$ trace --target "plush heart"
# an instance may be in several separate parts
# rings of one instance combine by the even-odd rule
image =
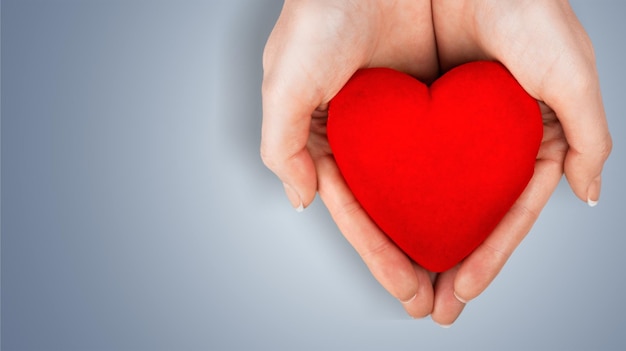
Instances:
[[[379,227],[412,259],[430,271],[441,272],[449,269],[465,258],[490,234],[526,187],[532,175],[543,132],[542,119],[538,103],[528,95],[509,72],[500,63],[481,61],[459,66],[446,73],[429,87],[408,75],[386,68],[359,70],[330,102],[327,130],[329,142],[339,169],[358,201]]]

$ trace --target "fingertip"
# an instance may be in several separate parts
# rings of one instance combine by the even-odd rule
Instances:
[[[454,283],[459,270],[459,265],[449,270],[438,275],[435,285],[435,296],[432,314],[431,316],[433,321],[440,326],[444,328],[449,328],[458,318],[465,307],[465,303],[461,303],[456,296],[454,287]]]
[[[424,309],[424,300],[423,296],[420,296],[420,287],[418,281],[414,281],[410,287],[404,287],[406,295],[397,297],[398,300],[402,305],[406,312],[411,318],[416,319],[421,319],[427,316],[430,312],[430,307]]]
[[[467,304],[469,300],[461,297],[455,290],[453,293],[453,294],[456,299],[463,304]]]
[[[565,161],[565,168],[564,170],[565,176],[574,194],[582,201],[586,203],[591,207],[595,207],[598,203],[600,198],[602,183],[601,175],[602,165],[591,167],[587,166],[588,163],[581,162],[568,155],[568,157]]]
[[[466,304],[476,298],[484,291],[497,275],[506,262],[508,256],[503,254],[488,244],[483,243],[469,256],[464,260],[455,277],[453,285],[453,295],[456,300],[462,304]]]
[[[404,305],[407,305],[414,301],[417,297],[417,293],[416,292],[413,296],[405,300],[401,299],[398,300]]]
[[[312,158],[307,148],[303,147],[299,150],[295,152],[288,151],[288,148],[282,148],[276,145],[262,141],[261,152],[261,158],[263,162],[281,181],[283,185],[285,193],[291,205],[297,212],[301,212],[314,200],[317,189],[317,172]]]
[[[592,146],[583,147],[579,145],[575,148],[576,140],[568,137],[568,142],[570,146],[564,162],[564,172],[570,186],[577,197],[592,207],[597,205],[600,197],[601,189],[601,175],[605,164],[612,150],[612,140],[608,131],[605,136],[593,142],[586,142]]]
[[[480,294],[482,289],[477,287],[477,282],[472,282],[472,277],[466,277],[460,276],[455,280],[454,285],[453,297],[460,303],[466,305]]]
[[[408,314],[414,319],[421,319],[427,317],[432,312],[433,306],[433,290],[429,275],[427,271],[413,262],[412,263],[415,273],[416,280],[413,285],[415,293],[408,299],[400,301]]]
[[[590,207],[594,207],[598,205],[600,195],[601,185],[601,176],[597,176],[591,183],[588,187],[587,192],[587,203]]]
[[[301,198],[297,191],[290,185],[286,183],[283,183],[284,189],[287,196],[292,206],[296,211],[297,212],[301,212],[304,210],[304,206]]]
[[[477,272],[481,272],[484,273],[484,266],[481,268],[482,264],[477,264],[474,260],[466,259],[456,276],[454,282],[453,291],[453,295],[456,300],[462,304],[466,304],[481,293],[481,289],[478,283],[481,279],[477,276]],[[480,250],[480,246],[479,248],[476,250]]]

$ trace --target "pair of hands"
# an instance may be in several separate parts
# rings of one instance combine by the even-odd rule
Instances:
[[[487,0],[434,1],[428,0],[286,0],[280,16],[267,42],[263,59],[263,118],[261,156],[266,165],[283,181],[288,199],[298,211],[311,204],[317,191],[342,233],[361,256],[376,279],[395,297],[400,300],[408,313],[415,318],[431,315],[433,321],[443,326],[451,325],[461,313],[466,303],[484,291],[531,228],[564,172],[574,193],[593,207],[599,199],[602,167],[613,147],[603,108],[592,44],[567,1]],[[329,102],[358,69],[369,67],[390,67],[410,74],[427,83],[432,82],[440,73],[460,64],[477,60],[497,60],[504,64],[528,93],[539,101],[544,121],[544,136],[537,158],[534,175],[525,191],[489,237],[461,263],[448,271],[437,274],[427,271],[408,258],[371,220],[353,196],[338,170],[326,137],[326,110]]]

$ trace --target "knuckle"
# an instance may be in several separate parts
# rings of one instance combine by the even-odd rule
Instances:
[[[369,262],[374,261],[378,257],[384,256],[386,252],[387,252],[393,247],[389,241],[384,239],[376,242],[372,245],[368,247],[360,254],[362,258],[365,262]]]
[[[280,173],[287,165],[296,161],[300,151],[295,143],[293,147],[262,141],[260,149],[260,157],[265,166],[275,173]]]
[[[485,241],[484,246],[487,250],[488,248],[489,256],[491,257],[494,262],[505,261],[510,257],[512,253],[507,250],[502,249],[498,248],[491,244]]]
[[[277,169],[280,162],[276,156],[276,152],[264,143],[262,143],[261,146],[260,151],[260,155],[261,159],[265,166],[271,170],[275,170]]]
[[[566,89],[568,88],[572,96],[588,96],[598,89],[598,84],[596,71],[592,69],[590,64],[584,63],[580,63],[572,65],[577,69],[573,69],[567,72],[570,79]]]
[[[607,133],[607,135],[603,140],[601,143],[600,150],[600,154],[603,160],[606,160],[611,153],[613,148],[613,142],[611,137],[609,133]]]
[[[351,219],[358,215],[362,208],[356,199],[350,199],[352,200],[342,203],[338,204],[336,212],[335,211],[334,216],[337,222],[346,222],[351,221]]]
[[[516,203],[511,207],[510,212],[515,216],[519,218],[526,223],[533,223],[539,216],[539,212],[519,203]]]

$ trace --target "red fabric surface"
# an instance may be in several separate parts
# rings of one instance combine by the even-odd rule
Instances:
[[[538,103],[528,95],[508,71],[500,63],[481,61],[459,66],[445,74],[429,87],[408,75],[386,68],[359,70],[329,104],[328,138],[340,171],[359,202],[381,229],[410,257],[428,270],[442,272],[457,264],[477,247],[493,230],[525,188],[533,174],[535,161],[542,137],[543,127]]]

